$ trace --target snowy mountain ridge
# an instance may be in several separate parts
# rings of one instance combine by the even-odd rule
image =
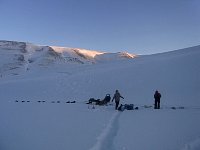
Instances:
[[[200,91],[200,46],[192,47],[175,51],[137,57],[134,59],[128,59],[124,61],[116,61],[109,63],[96,63],[95,65],[74,63],[65,63],[68,59],[69,54],[64,52],[65,48],[58,53],[48,47],[43,47],[27,44],[24,51],[24,43],[13,43],[9,45],[2,44],[4,48],[0,50],[0,65],[5,62],[4,69],[12,67],[16,67],[18,62],[18,69],[8,70],[0,79],[0,143],[0,150],[7,150],[99,150],[200,150]],[[85,104],[91,98],[98,98],[102,100],[106,94],[111,94],[112,98],[117,88],[124,99],[120,99],[120,104],[132,104],[139,109],[133,110],[116,111],[114,101],[104,106],[94,106]],[[154,109],[154,93],[157,89],[161,94],[161,109]],[[94,54],[90,54],[91,59],[99,57],[99,60],[105,60],[115,56],[115,54],[104,54],[98,55]],[[8,76],[9,71],[12,73],[16,72],[20,68],[26,70],[26,74],[20,74],[16,76]],[[51,64],[51,59],[56,57],[56,59]],[[49,60],[50,64],[46,64]]]
[[[81,64],[93,64],[105,62],[111,62],[126,59],[134,58],[137,55],[130,54],[126,52],[112,53],[100,52],[92,50],[89,50],[77,48],[73,48],[53,46],[41,46],[25,42],[9,41],[0,40],[0,73],[3,74],[11,74],[15,75],[26,72],[26,71],[31,69],[34,67],[49,67],[53,65],[54,64],[70,65],[70,64],[74,65]]]

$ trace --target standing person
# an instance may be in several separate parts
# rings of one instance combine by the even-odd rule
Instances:
[[[113,97],[112,101],[112,103],[115,98],[115,102],[116,104],[115,109],[117,110],[119,105],[120,99],[120,98],[124,99],[125,98],[121,96],[118,90],[117,89]]]
[[[156,89],[154,96],[155,102],[154,109],[160,109],[160,101],[161,95]]]

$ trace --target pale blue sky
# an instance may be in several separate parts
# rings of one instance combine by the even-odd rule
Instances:
[[[0,0],[0,40],[9,40],[24,41],[42,45],[53,45],[71,47],[75,47],[105,51],[110,52],[116,52],[125,50],[132,53],[145,54],[155,53],[178,49],[193,46],[200,45],[200,0]]]

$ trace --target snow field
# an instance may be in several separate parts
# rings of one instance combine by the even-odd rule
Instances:
[[[0,115],[1,120],[3,120],[0,125],[1,132],[0,141],[1,149],[7,150],[18,149],[27,149],[31,150],[40,149],[60,149],[58,150],[67,149],[89,149],[96,142],[96,138],[106,125],[109,121],[112,116],[112,113],[108,111],[104,111],[96,109],[88,109],[87,105],[79,104],[55,104],[47,103],[43,104],[39,103],[18,103],[10,102],[0,107],[2,112]]]
[[[120,149],[128,150],[132,149],[139,150],[153,149],[172,150],[180,150],[183,148],[187,141],[191,141],[195,140],[199,138],[200,132],[199,127],[200,123],[197,118],[200,116],[200,110],[189,110],[185,109],[181,110],[163,109],[159,110],[146,109],[140,110],[132,112],[131,111],[127,111],[120,116],[120,127],[118,132],[119,136],[115,140],[116,146],[116,150],[122,150]]]
[[[133,150],[197,150],[199,147],[200,130],[199,126],[200,106],[200,47],[194,47],[183,50],[148,56],[141,56],[132,60],[81,66],[73,65],[73,66],[56,63],[46,68],[35,68],[22,75],[9,77],[9,78],[0,78],[0,149],[5,150],[62,150],[66,149],[83,150]],[[107,93],[113,95],[117,88],[125,99],[120,102],[139,106],[139,110],[116,112],[113,105],[100,107],[98,106],[93,109],[89,109],[85,103],[90,97],[103,99]],[[146,105],[153,105],[154,100],[153,95],[156,88],[162,93],[161,104],[161,110],[140,107]],[[184,106],[186,109],[169,109],[170,106]],[[15,102],[15,100],[29,100],[29,103]],[[74,104],[67,104],[64,102],[74,100],[78,102]],[[45,100],[45,103],[38,103],[37,100]],[[60,101],[60,103],[50,103],[53,101]]]

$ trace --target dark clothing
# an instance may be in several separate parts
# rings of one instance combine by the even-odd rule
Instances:
[[[160,109],[160,101],[161,95],[157,90],[154,95],[155,102],[154,107],[156,109]]]
[[[119,105],[119,101],[115,101],[116,104],[115,109],[117,110]]]
[[[116,104],[115,109],[117,110],[119,105],[120,99],[120,98],[124,99],[120,94],[117,89],[116,92],[113,97],[112,102],[115,98],[115,102]]]
[[[153,108],[157,109],[160,109],[160,100],[155,100],[155,107]]]

